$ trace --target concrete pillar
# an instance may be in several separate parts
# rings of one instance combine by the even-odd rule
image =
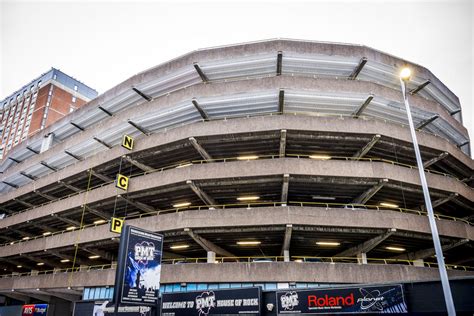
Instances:
[[[284,250],[284,262],[290,262],[290,254],[289,250]]]
[[[358,255],[357,253],[358,264],[367,264],[367,257],[366,253],[359,253]]]
[[[207,263],[215,263],[216,253],[212,251],[208,251],[207,254]]]
[[[42,142],[42,143],[40,151],[41,153],[47,150],[52,147],[52,146],[54,139],[54,134],[52,133],[50,133],[46,136],[45,136]]]
[[[413,261],[413,265],[416,267],[424,267],[424,260],[422,259],[418,259]]]

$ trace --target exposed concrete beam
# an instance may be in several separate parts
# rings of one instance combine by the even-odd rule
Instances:
[[[20,237],[34,237],[35,235],[29,232],[22,230],[13,228],[9,228],[9,230],[18,234],[22,236]]]
[[[358,65],[357,66],[350,75],[348,79],[351,80],[355,80],[367,62],[369,60],[365,57],[362,57],[360,60]]]
[[[364,192],[357,198],[351,203],[355,204],[364,204],[368,202],[387,182],[388,184],[388,179],[382,179],[375,185]]]
[[[45,162],[43,161],[41,161],[40,164],[51,170],[56,172],[58,169],[52,166],[51,166]]]
[[[444,198],[438,199],[432,202],[432,207],[435,208],[454,199],[457,198],[459,194],[457,193],[453,193],[448,196]]]
[[[12,292],[11,290],[9,291],[0,291],[1,294],[8,297],[12,298],[16,300],[24,302],[26,304],[28,304],[30,301],[30,297],[24,294],[19,293],[15,291]]]
[[[85,159],[77,155],[73,154],[70,152],[66,150],[65,152],[64,150],[64,153],[79,161],[83,161]]]
[[[334,256],[338,257],[351,257],[361,253],[367,253],[372,250],[385,240],[396,232],[396,228],[391,228],[393,229],[390,229],[386,232],[368,240],[362,243],[343,251]]]
[[[82,131],[86,130],[85,129],[77,124],[73,122],[70,122],[71,125]]]
[[[152,132],[147,129],[130,120],[127,121],[127,122],[143,134],[147,136],[149,136],[151,133]]]
[[[291,238],[292,234],[293,226],[292,224],[287,224],[285,229],[285,233],[281,251],[281,254],[279,255],[283,256],[285,251],[289,251],[290,250]]]
[[[11,157],[7,157],[8,159],[14,162],[19,164],[20,162],[21,164],[21,161],[13,158]]]
[[[361,104],[358,109],[355,110],[352,114],[353,117],[355,118],[359,118],[360,116],[373,99],[374,97],[374,95],[370,94],[364,102],[364,103]]]
[[[474,214],[472,215],[471,215],[461,218],[469,222],[473,221],[474,219]]]
[[[216,245],[210,241],[200,236],[195,233],[190,229],[187,228],[183,230],[197,243],[205,250],[208,251],[212,251],[219,255],[226,257],[235,257],[235,255],[224,249]]]
[[[193,137],[188,138],[188,139],[193,147],[196,149],[203,159],[208,160],[206,161],[212,160],[212,158],[210,154],[200,145],[194,137]]]
[[[63,181],[59,180],[58,183],[67,188],[75,192],[80,192],[84,190],[81,189],[66,183]]]
[[[58,262],[54,262],[47,259],[36,258],[36,257],[29,255],[23,254],[21,254],[19,255],[30,260],[31,261],[38,263],[43,263],[51,267],[55,268],[58,266]]]
[[[163,251],[163,258],[166,259],[182,259],[187,257],[185,256],[180,254],[176,254],[171,252],[165,251]]]
[[[209,120],[209,116],[205,110],[201,107],[195,98],[193,98],[191,102],[193,102],[192,103],[196,109],[200,114],[203,120]]]
[[[206,205],[215,207],[218,203],[197,185],[192,181],[191,180],[187,180],[186,182],[193,191]]]
[[[381,135],[377,134],[361,149],[355,154],[354,153],[353,158],[355,158],[359,159],[364,157],[373,147],[380,139],[381,137]]]
[[[434,256],[436,253],[434,248],[428,248],[430,249],[425,249],[417,251],[399,255],[392,258],[391,259],[413,260],[424,259]],[[469,242],[469,239],[463,239],[449,244],[447,244],[442,246],[442,248],[443,252],[447,251],[465,244]]]
[[[124,200],[129,204],[137,208],[143,212],[146,213],[154,212],[155,210],[154,208],[147,205],[141,202],[135,201],[127,197],[125,197],[122,195],[118,195],[118,197]]]
[[[109,253],[110,252],[102,251],[97,249],[93,249],[85,247],[81,247],[81,249],[92,254],[93,255],[97,255],[104,259],[109,261],[113,261],[116,259],[113,254]]]
[[[15,239],[4,235],[0,235],[0,239],[2,239],[8,242],[15,241],[17,240]]]
[[[279,156],[281,157],[285,157],[286,153],[286,146],[287,134],[287,130],[281,130],[280,133],[280,141]]]
[[[134,87],[132,87],[132,90],[135,92],[147,101],[148,101],[148,102],[152,100],[152,97],[151,97],[138,89]]]
[[[35,206],[35,205],[21,200],[17,198],[14,198],[13,200],[29,208],[34,208]]]
[[[107,183],[115,181],[111,178],[102,174],[98,173],[99,172],[92,170],[94,169],[89,169],[92,175],[101,180]]]
[[[46,253],[47,252],[59,258],[69,260],[72,265],[73,261],[75,264],[82,265],[88,265],[88,262],[85,261],[80,258],[76,255],[76,257],[74,260],[74,256],[72,256],[60,253],[61,252],[50,250],[51,249],[46,249]]]
[[[448,113],[451,115],[451,116],[461,112],[463,110],[460,108],[455,110],[454,110]]]
[[[48,194],[38,191],[39,190],[34,190],[33,192],[38,195],[46,199],[51,201],[55,200],[59,199],[58,198]]]
[[[93,139],[102,145],[108,148],[109,149],[110,149],[113,147],[102,140],[96,137],[93,137]]]
[[[428,80],[421,84],[420,85],[409,92],[412,96],[413,95],[417,93],[424,88],[429,84],[432,82],[428,79]]]
[[[32,291],[20,290],[16,290],[15,288],[15,293],[19,293],[21,295],[25,295],[34,299],[50,303],[50,296],[45,295],[41,293],[39,292],[41,291],[35,291],[39,293],[33,293]]]
[[[95,215],[102,218],[102,219],[106,219],[106,220],[110,219],[110,215],[107,214],[99,210],[92,208],[85,204],[86,210]]]
[[[462,182],[466,183],[472,180],[474,180],[474,175],[469,177],[468,177],[461,180]]]
[[[98,106],[98,108],[109,116],[111,116],[109,117],[113,116],[113,114],[101,106]]]
[[[74,294],[64,293],[64,291],[59,292],[50,290],[40,290],[39,292],[42,294],[48,295],[60,298],[61,299],[72,302],[75,302],[81,299],[81,294]]]
[[[277,56],[277,60],[276,75],[279,76],[282,74],[282,57],[283,59],[282,51],[278,51]]]
[[[464,146],[469,144],[470,142],[471,141],[467,140],[466,141],[457,145],[458,148],[460,148]]]
[[[206,76],[197,62],[196,61],[193,65],[194,67],[201,79],[204,83],[208,83],[209,81],[208,77]]]
[[[428,168],[430,166],[447,157],[450,154],[447,152],[443,152],[438,156],[424,162],[423,165],[424,168]]]
[[[14,188],[18,188],[18,185],[5,181],[3,181],[1,182],[9,186]]]
[[[26,146],[26,149],[34,153],[35,154],[39,154],[40,152],[34,149],[29,146]]]
[[[45,231],[46,232],[53,232],[57,229],[55,229],[49,226],[38,223],[36,223],[36,221],[31,222],[31,221],[28,223],[35,227],[39,228]]]
[[[289,174],[284,174],[283,177],[282,187],[281,198],[281,202],[287,203],[288,199],[289,180]]]
[[[28,174],[23,171],[21,171],[20,174],[26,177],[27,178],[28,178],[34,181],[38,179],[38,177]]]
[[[431,123],[438,118],[440,117],[438,116],[440,115],[436,114],[431,117],[425,120],[420,122],[415,128],[416,130],[420,130],[427,126],[427,125]]]
[[[279,92],[279,98],[278,107],[278,111],[281,115],[284,111],[284,102],[285,104],[284,97],[285,91],[282,89],[280,89]]]
[[[71,225],[75,226],[79,228],[80,226],[80,222],[55,214],[52,214],[53,216],[59,220]]]
[[[122,156],[126,161],[140,169],[145,172],[150,172],[154,170],[153,168],[146,165],[142,163],[141,163],[134,159],[128,156],[124,155],[125,156]]]
[[[0,258],[0,261],[8,263],[11,265],[16,266],[23,266],[21,267],[28,269],[33,270],[35,269],[34,267],[24,263],[24,262],[13,260],[15,259],[5,258]]]

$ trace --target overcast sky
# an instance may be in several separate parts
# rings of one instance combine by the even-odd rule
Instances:
[[[136,73],[198,48],[273,38],[290,38],[363,44],[409,60],[427,67],[459,97],[463,108],[464,123],[474,137],[474,66],[473,62],[474,42],[474,0],[455,0],[337,1],[229,1],[146,1],[142,2],[86,1],[1,1],[1,21],[1,57],[0,100],[52,67],[58,68],[102,93]]]

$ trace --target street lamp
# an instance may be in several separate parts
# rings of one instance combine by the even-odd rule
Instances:
[[[427,212],[433,240],[439,272],[443,290],[446,305],[448,313],[448,315],[456,315],[452,296],[444,260],[443,253],[436,224],[428,187],[418,144],[407,95],[406,84],[410,79],[411,75],[411,70],[405,66],[400,73],[400,81],[403,97],[408,118],[410,131],[414,149],[421,183]]]

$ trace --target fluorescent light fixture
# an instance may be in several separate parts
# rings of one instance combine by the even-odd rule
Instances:
[[[295,259],[294,262],[297,262],[301,263],[304,261],[301,259]]]
[[[98,255],[92,255],[87,258],[92,259],[97,259],[101,257]]]
[[[27,236],[25,237],[23,237],[22,240],[28,240],[31,238]]]
[[[189,202],[184,202],[182,203],[178,203],[173,205],[174,208],[186,207],[192,204]]]
[[[336,198],[337,197],[325,196],[312,196],[312,199],[323,200],[335,200]]]
[[[102,219],[98,220],[97,220],[92,223],[96,225],[106,223],[106,220]]]
[[[262,243],[259,241],[238,241],[237,244],[239,245],[246,246],[259,245]]]
[[[319,160],[327,160],[331,159],[331,156],[327,155],[324,155],[318,154],[316,155],[310,155],[309,158]]]
[[[14,244],[13,240],[11,243],[10,241],[10,245],[13,245]]]
[[[406,250],[407,249],[399,247],[387,246],[389,247],[385,247],[385,249],[393,251],[397,251],[402,252]]]
[[[398,208],[399,206],[399,205],[391,203],[383,202],[379,204],[381,205],[379,206],[382,206],[392,208]]]
[[[192,163],[183,163],[185,164],[181,164],[176,167],[177,168],[182,168],[187,167],[192,165]]]
[[[245,196],[243,197],[238,197],[237,200],[242,201],[249,201],[261,199],[260,198],[259,196]]]
[[[323,241],[316,242],[317,245],[322,246],[340,246],[340,242],[334,242],[324,241]]]
[[[76,226],[69,226],[71,227],[67,227],[66,230],[71,231],[76,229]]]
[[[69,259],[63,259],[59,261],[62,263],[66,263],[70,261]]]
[[[191,247],[188,245],[184,244],[182,245],[176,245],[170,246],[170,249],[176,250],[179,249],[185,249]]]
[[[49,232],[45,232],[41,235],[46,236],[53,234],[52,233],[48,231]]]
[[[259,158],[259,156],[253,155],[250,155],[246,156],[241,156],[237,157],[237,160],[254,160]]]
[[[38,264],[37,262],[37,266],[42,266],[45,264],[43,262],[39,262]]]
[[[410,79],[411,75],[411,69],[407,67],[405,67],[401,70],[400,75],[400,77],[401,79],[406,81]]]
[[[22,268],[22,265],[17,265],[17,268]]]

